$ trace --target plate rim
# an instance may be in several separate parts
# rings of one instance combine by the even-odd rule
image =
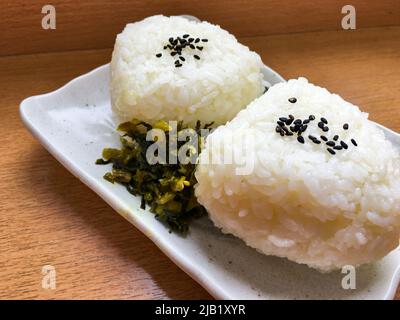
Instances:
[[[19,106],[19,113],[23,124],[45,149],[71,173],[100,197],[115,211],[138,229],[151,241],[176,265],[198,283],[212,296],[218,300],[229,300],[233,299],[222,287],[217,284],[213,283],[213,280],[188,260],[181,256],[179,252],[175,250],[155,234],[150,229],[146,224],[136,219],[130,214],[122,214],[133,210],[131,209],[127,210],[118,200],[115,196],[111,195],[103,185],[80,168],[72,161],[63,155],[30,120],[26,112],[26,108],[32,108],[32,103],[41,98],[60,93],[76,82],[78,82],[103,70],[109,68],[110,62],[93,69],[86,73],[74,78],[55,90],[42,94],[31,96],[24,99]],[[392,300],[395,296],[398,287],[400,283],[400,263],[390,277],[389,287],[381,300]],[[269,67],[264,65],[264,67],[285,81],[278,73]]]

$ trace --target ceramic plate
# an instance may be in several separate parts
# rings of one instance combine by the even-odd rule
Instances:
[[[185,238],[169,232],[150,212],[140,209],[140,199],[132,196],[124,187],[104,181],[103,175],[111,167],[95,165],[95,160],[100,157],[103,147],[119,147],[119,136],[115,130],[117,123],[111,112],[109,92],[109,65],[104,65],[83,76],[78,77],[54,92],[25,99],[21,104],[20,111],[24,124],[48,151],[79,179],[98,194],[120,214],[139,229],[161,249],[167,256],[215,297],[221,299],[390,299],[394,296],[400,277],[400,252],[399,247],[380,262],[357,269],[356,289],[344,290],[341,285],[344,274],[338,273],[322,274],[303,265],[296,264],[285,259],[262,255],[247,246],[239,239],[223,234],[205,217],[196,221],[191,227],[189,235]],[[284,80],[270,68],[265,68],[263,72],[266,80],[272,83]]]

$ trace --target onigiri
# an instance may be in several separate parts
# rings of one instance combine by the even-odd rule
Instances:
[[[134,118],[153,124],[157,121],[181,120],[186,123],[192,125],[198,120],[204,123],[214,122],[215,127],[230,120],[243,108],[263,93],[264,87],[261,69],[263,65],[259,55],[237,41],[235,37],[218,26],[205,22],[190,21],[182,17],[156,15],[126,26],[122,33],[117,36],[111,62],[111,99],[113,111],[118,115],[120,121],[128,121]]]
[[[275,85],[238,114],[232,121],[218,128],[208,136],[205,146],[200,155],[196,172],[197,183],[195,191],[198,200],[207,210],[211,219],[222,231],[239,237],[248,245],[267,255],[276,255],[324,271],[330,271],[348,265],[356,266],[374,261],[383,257],[398,246],[400,230],[400,160],[399,153],[378,127],[368,120],[368,114],[360,111],[358,107],[323,88],[311,84],[304,77]]]

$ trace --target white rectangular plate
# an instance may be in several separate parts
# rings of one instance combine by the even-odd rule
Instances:
[[[380,262],[357,269],[356,290],[344,290],[341,285],[344,274],[338,273],[322,274],[303,265],[296,264],[284,259],[263,255],[248,247],[238,239],[221,233],[206,217],[198,220],[191,227],[190,232],[186,238],[169,232],[150,212],[140,209],[140,199],[127,192],[124,187],[104,181],[103,175],[111,167],[95,165],[95,160],[99,158],[104,147],[119,147],[119,136],[116,132],[117,123],[114,119],[111,110],[109,92],[109,65],[104,65],[83,76],[77,78],[54,92],[25,99],[20,106],[21,117],[25,125],[47,150],[78,178],[99,195],[120,214],[138,228],[180,267],[215,297],[221,299],[390,299],[394,296],[399,279],[400,250],[398,248]],[[263,71],[267,81],[271,83],[282,81],[271,69],[265,68]]]

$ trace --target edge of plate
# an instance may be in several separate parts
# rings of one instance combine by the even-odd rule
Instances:
[[[391,279],[388,290],[383,298],[383,300],[393,300],[395,296],[400,283],[400,263],[397,268],[394,272],[391,278]]]
[[[211,295],[217,299],[232,299],[229,294],[224,289],[217,285],[205,274],[200,272],[197,267],[182,257],[178,251],[174,251],[174,249],[166,244],[156,234],[148,235],[152,231],[144,224],[137,220],[130,214],[127,216],[120,212],[129,212],[133,209],[128,209],[115,198],[109,194],[105,188],[98,182],[87,174],[68,159],[63,157],[51,143],[27,118],[25,111],[31,101],[61,92],[71,85],[72,83],[77,82],[105,68],[109,68],[109,64],[105,64],[71,80],[59,88],[51,92],[26,98],[20,104],[19,110],[21,119],[26,128],[30,131],[33,136],[37,138],[44,148],[62,164],[69,171],[82,182],[93,190],[97,194],[118,213],[136,227],[158,247],[174,263],[198,283]],[[382,299],[386,300],[390,300],[394,298],[400,281],[400,264],[392,275],[388,290]],[[285,81],[279,74],[272,69],[264,65],[267,70],[276,75],[278,79],[280,78]]]

